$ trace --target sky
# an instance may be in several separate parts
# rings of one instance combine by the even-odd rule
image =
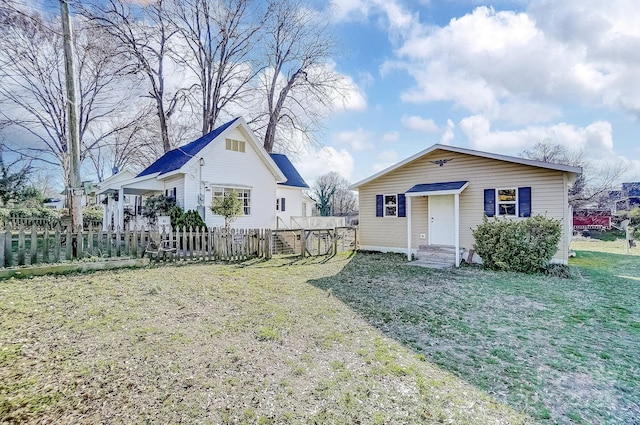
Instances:
[[[499,0],[492,2],[473,0],[333,0],[328,9],[339,48],[334,67],[354,85],[345,103],[324,122],[325,129],[317,136],[324,148],[305,152],[292,160],[308,182],[329,171],[337,171],[351,182],[357,182],[437,143],[515,156],[542,140],[556,143],[573,150],[582,150],[593,167],[603,167],[620,162],[627,165],[624,181],[640,181],[640,10],[636,0]]]

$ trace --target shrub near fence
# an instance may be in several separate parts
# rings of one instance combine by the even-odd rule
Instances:
[[[4,232],[0,232],[0,266],[9,267],[61,262],[86,258],[141,258],[151,243],[161,241],[174,249],[161,256],[155,254],[154,259],[171,261],[188,260],[198,261],[207,260],[215,260],[238,261],[256,257],[270,258],[271,231],[267,229],[233,229],[229,230],[214,228],[166,230],[162,232],[137,229],[119,231],[89,229],[73,232],[69,226],[65,230],[59,225],[52,229],[38,229],[35,225],[29,228],[21,226],[15,231],[8,225]]]

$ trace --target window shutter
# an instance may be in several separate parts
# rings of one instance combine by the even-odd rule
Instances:
[[[522,187],[518,189],[518,213],[520,217],[531,217],[531,207],[532,209],[531,200],[531,187]]]
[[[496,202],[495,198],[496,196],[495,189],[484,189],[484,213],[487,217],[491,217],[495,216],[495,204]]]
[[[398,217],[406,217],[406,201],[405,194],[398,194],[397,196],[398,210]]]
[[[383,195],[376,195],[376,217],[383,217]]]
[[[281,211],[285,212],[285,198],[281,198]]]

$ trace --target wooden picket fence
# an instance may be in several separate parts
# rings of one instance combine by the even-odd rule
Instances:
[[[311,256],[334,255],[339,252],[357,250],[357,227],[348,226],[346,227],[338,227],[327,229],[285,229],[273,230],[272,251],[275,254],[294,254],[304,256]]]
[[[63,262],[75,259],[139,258],[148,255],[155,261],[203,261],[208,260],[241,261],[252,258],[271,258],[271,229],[233,229],[215,228],[146,230],[140,229],[107,231],[91,228],[84,230],[78,229],[74,232],[71,227],[63,228],[58,225],[54,229],[20,226],[14,230],[9,224],[0,235],[0,266],[9,267]]]

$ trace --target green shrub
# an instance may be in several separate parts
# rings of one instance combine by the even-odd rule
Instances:
[[[103,218],[103,209],[101,205],[95,205],[86,207],[82,208],[83,220],[83,224],[85,228],[92,226],[97,223],[101,223]]]
[[[191,228],[195,229],[198,228],[206,227],[206,225],[197,211],[193,210],[190,210],[184,213],[183,213],[181,217],[177,219],[176,223],[180,230],[184,228],[185,226],[187,230]]]
[[[486,268],[497,270],[507,270],[528,273],[538,272],[546,266],[556,252],[561,236],[561,224],[560,220],[551,219],[538,215],[521,220],[505,219],[494,218],[492,221],[485,217],[482,223],[472,232],[475,240],[474,249],[481,258]]]
[[[171,227],[175,229],[177,225],[177,221],[183,216],[184,212],[184,210],[178,205],[174,205],[168,212],[170,219]]]
[[[157,195],[145,199],[145,203],[142,214],[152,222],[155,222],[157,216],[162,216],[169,215],[169,212],[176,204],[175,198],[162,195]]]

